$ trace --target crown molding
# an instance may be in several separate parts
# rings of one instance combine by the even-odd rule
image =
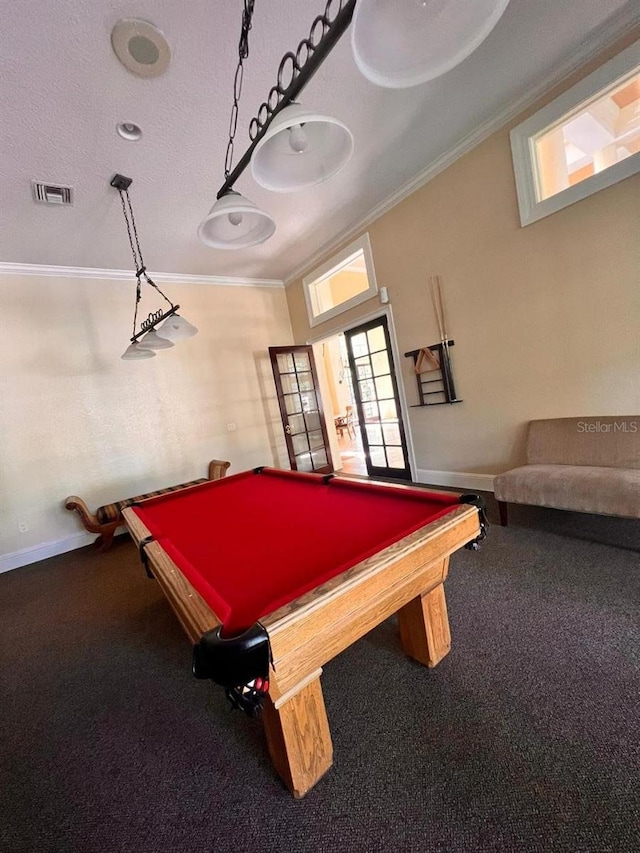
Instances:
[[[424,185],[531,106],[547,92],[561,83],[578,69],[619,40],[640,24],[640,18],[633,3],[628,3],[608,21],[594,32],[570,56],[524,95],[514,100],[479,126],[379,204],[339,236],[328,241],[308,259],[284,278],[285,287],[297,280],[324,260],[328,254],[350,241],[380,217]]]
[[[119,280],[131,281],[135,275],[133,270],[104,269],[69,266],[44,265],[0,262],[0,273],[27,276],[58,277],[73,278]],[[149,271],[149,276],[158,283],[192,284],[206,285],[229,286],[268,287],[279,288],[284,287],[284,282],[279,279],[265,279],[224,276],[186,274]]]

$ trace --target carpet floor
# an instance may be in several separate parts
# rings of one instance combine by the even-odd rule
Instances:
[[[0,576],[0,849],[9,853],[117,853],[276,851],[468,853],[498,851],[525,853],[629,853],[640,850],[640,558],[632,546],[637,526],[617,531],[598,521],[625,548],[589,539],[589,529],[568,535],[516,512],[509,528],[493,527],[480,552],[460,552],[453,557],[447,591],[453,640],[452,653],[432,672],[403,656],[392,618],[325,667],[323,685],[335,750],[335,766],[304,800],[295,801],[277,778],[266,754],[261,724],[229,709],[221,691],[190,676],[190,646],[155,582],[146,579],[131,543],[123,538],[104,556],[90,547]]]

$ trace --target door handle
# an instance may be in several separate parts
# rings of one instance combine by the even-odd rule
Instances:
[[[284,429],[287,435],[291,435],[291,428],[289,424],[287,424]]]

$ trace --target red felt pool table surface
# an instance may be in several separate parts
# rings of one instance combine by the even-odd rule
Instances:
[[[457,495],[404,487],[396,488],[365,482],[264,468],[239,474],[148,500],[134,508],[134,512],[230,632],[240,630],[459,506]]]

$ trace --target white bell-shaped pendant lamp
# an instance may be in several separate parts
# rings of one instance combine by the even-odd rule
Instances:
[[[354,142],[351,132],[345,124],[336,118],[308,110],[295,102],[286,107],[274,118],[265,135],[257,145],[251,160],[251,168],[254,179],[263,187],[276,192],[290,192],[318,184],[335,174],[348,162],[353,152]]]
[[[154,329],[148,332],[141,338],[140,345],[143,348],[149,350],[160,350],[169,348],[174,346],[174,342],[158,335]]]
[[[485,39],[495,26],[507,7],[509,0],[404,0],[400,3],[395,0],[358,0],[353,17],[351,39],[355,62],[362,74],[375,84],[390,88],[405,88],[427,82],[445,73],[466,59]]]
[[[198,329],[184,318],[176,313],[169,316],[165,322],[160,326],[156,330],[158,336],[172,341],[176,341],[192,337],[198,333]]]
[[[156,353],[150,349],[146,349],[138,343],[132,343],[127,348],[121,357],[124,360],[135,360],[151,358],[156,356]]]
[[[229,191],[215,202],[206,218],[202,222],[198,229],[199,239],[208,246],[223,249],[239,249],[252,247],[265,241],[275,233],[275,220],[251,201],[235,191]]]

